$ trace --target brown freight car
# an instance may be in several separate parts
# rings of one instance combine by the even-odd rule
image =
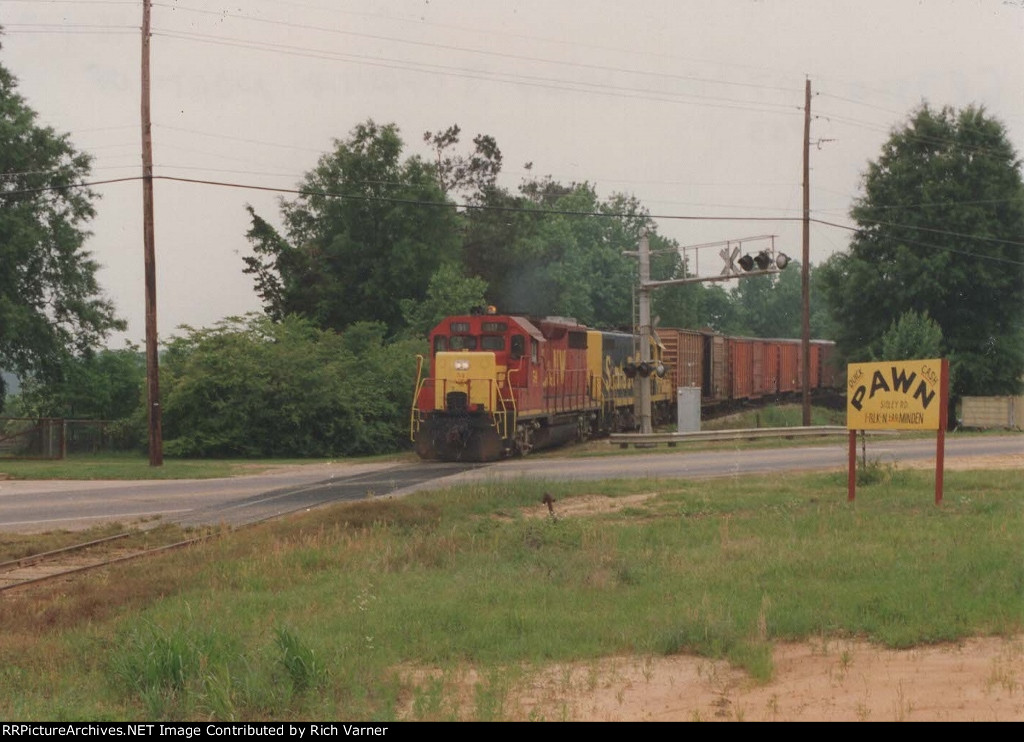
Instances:
[[[676,387],[701,387],[703,407],[708,408],[768,398],[779,398],[800,393],[803,387],[802,342],[798,339],[728,337],[710,330],[694,330],[658,327],[657,332],[664,349],[664,360],[671,372]],[[839,378],[834,362],[834,342],[814,339],[810,346],[811,390],[834,388]]]

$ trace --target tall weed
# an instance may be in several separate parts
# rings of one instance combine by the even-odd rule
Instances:
[[[293,631],[286,627],[280,625],[275,631],[275,643],[279,653],[279,663],[285,670],[295,692],[301,694],[312,688],[319,686],[326,675],[325,668],[312,649],[301,640]]]

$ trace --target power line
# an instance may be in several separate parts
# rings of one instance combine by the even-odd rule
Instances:
[[[882,205],[873,205],[871,209],[880,210],[918,209],[931,208],[947,208],[959,206],[980,205],[989,205],[1013,203],[1019,200],[1015,198],[1005,199],[966,200],[958,201],[954,200],[939,202],[925,202],[906,204]],[[852,201],[857,201],[861,196],[848,194],[844,192],[819,187],[815,190],[834,194],[848,198]],[[837,209],[815,209],[819,213],[827,213],[841,211]]]
[[[703,215],[656,214],[550,209],[533,209],[520,206],[501,206],[467,203],[428,201],[384,196],[353,194],[298,188],[289,188],[171,176],[154,175],[152,180],[304,196],[316,196],[346,200],[387,203],[420,207],[443,208],[470,211],[491,211],[539,216],[599,217],[608,218],[645,218],[668,221],[749,222],[794,223],[802,221],[802,217],[717,216]],[[51,186],[3,192],[0,197],[67,190],[142,180],[142,176],[130,176],[58,186]],[[880,226],[919,230],[935,234],[1015,246],[1024,247],[1024,242],[886,222],[871,222]],[[905,243],[1008,264],[1024,266],[1024,261],[985,255],[934,244],[906,239],[900,239]],[[863,228],[811,217],[809,222],[856,233],[863,232]]]
[[[138,6],[138,0],[0,0],[0,3],[7,4],[31,4],[36,5],[45,4],[82,5],[125,5]]]
[[[211,133],[201,131],[192,129],[161,124],[157,123],[156,128],[163,130],[175,131],[231,141],[290,149],[301,151],[323,154],[323,150],[319,148],[308,147],[271,142],[263,140],[258,140]]]
[[[899,129],[897,125],[882,125],[827,113],[819,113],[813,118],[827,120],[871,131],[882,133],[891,133],[895,131],[903,138],[929,144],[955,148],[962,152],[991,155],[1001,157],[1011,153],[1007,150],[981,145],[967,145],[955,138],[942,137],[919,133],[911,129],[915,122],[912,118]],[[1005,128],[997,118],[997,123]]]
[[[912,240],[900,237],[899,242],[920,247],[925,247],[961,255],[973,258],[1005,263],[1011,265],[1024,266],[1024,262],[1007,258],[986,255],[960,250],[946,246]],[[909,225],[895,225],[877,222],[878,225],[894,226],[951,236],[957,236],[981,241],[994,242],[1014,246],[1024,247],[1024,242],[1011,241],[994,238],[943,231]],[[809,221],[815,223],[857,233],[862,232],[863,228],[845,225],[820,219],[813,218]]]
[[[474,54],[498,58],[508,59],[518,62],[532,62],[605,72],[621,73],[666,79],[778,91],[793,93],[794,89],[788,88],[730,81],[718,78],[706,78],[662,72],[656,72],[588,63],[570,62],[554,59],[513,54],[486,49],[470,48],[449,44],[443,44],[405,39],[399,37],[365,33],[287,21],[259,18],[243,14],[224,11],[215,11],[156,3],[156,7],[165,7],[178,11],[183,11],[226,18],[233,18],[258,23],[369,39],[375,41],[385,41],[401,44]]]
[[[447,65],[414,62],[400,59],[341,53],[304,47],[186,32],[163,31],[152,34],[160,37],[310,58],[430,74],[556,90],[614,96],[636,100],[673,103],[732,110],[742,110],[762,113],[791,114],[798,110],[795,105],[734,99],[688,93],[679,93],[630,87],[501,72],[490,73]]]
[[[398,16],[346,11],[341,12],[346,15],[382,20],[390,22],[396,21],[415,24],[418,29],[424,26],[451,30],[476,35],[484,34],[507,38],[593,50],[605,54],[609,53],[624,54],[635,58],[637,49],[628,49],[590,43],[569,42],[561,38],[553,38],[456,25],[431,22],[421,16],[411,19]],[[680,79],[725,85],[793,93],[795,88],[788,86],[770,85],[731,81],[718,78],[700,78],[689,76],[639,71],[611,67],[612,71],[629,72],[637,74],[666,75]],[[739,69],[765,71],[764,67],[688,57],[670,54],[645,52],[645,56],[677,62],[712,64],[718,67],[731,67]],[[276,0],[275,5],[288,5],[317,10],[327,9]],[[556,60],[552,60],[553,64],[574,64]],[[789,77],[791,72],[779,73]],[[524,56],[524,59],[538,59]]]
[[[65,23],[61,24],[39,23],[6,23],[2,25],[6,32],[20,34],[49,33],[66,34],[91,33],[110,33],[115,35],[138,34],[138,28],[134,26],[124,25],[98,24],[73,24]]]
[[[900,116],[904,115],[902,112],[850,98],[837,95],[823,91],[818,91],[817,95],[873,109],[896,116]]]

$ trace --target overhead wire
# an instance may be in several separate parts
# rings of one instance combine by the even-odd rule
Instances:
[[[0,4],[31,4],[35,5],[50,4],[55,5],[59,4],[68,5],[127,5],[138,6],[139,0],[0,0]]]
[[[947,146],[955,146],[965,152],[998,156],[1002,157],[1011,153],[1006,150],[980,145],[968,145],[956,139],[921,133],[904,124],[903,128],[899,132],[902,137],[928,144]],[[862,121],[820,111],[811,116],[816,120],[824,119],[859,128],[880,133],[892,133],[898,125],[885,125]]]
[[[166,7],[174,10],[244,20],[256,23],[321,32],[395,43],[512,60],[518,62],[537,62],[550,65],[563,66],[604,72],[619,73],[691,82],[696,82],[793,93],[798,91],[794,88],[725,80],[720,78],[707,78],[656,71],[631,69],[597,64],[576,62],[500,52],[489,49],[475,48],[421,41],[377,34],[372,34],[328,27],[255,17],[239,13],[192,8],[176,4],[172,6],[164,3],[154,3],[154,7]]]
[[[213,35],[158,30],[155,34],[179,39],[330,59],[444,74],[449,74],[493,81],[553,88],[560,90],[644,98],[659,101],[692,103],[694,99],[716,102],[698,105],[777,113],[776,107],[790,113],[800,107],[779,103],[751,101],[602,84],[505,73],[482,74],[478,71],[443,65],[428,65],[411,61],[361,55],[347,55],[295,46],[242,40]],[[603,65],[583,64],[448,45],[416,41],[390,36],[364,34],[319,26],[260,18],[223,11],[213,11],[155,2],[157,7],[281,26],[364,37],[370,39],[509,59],[650,77],[785,91],[789,89],[723,80],[619,68]],[[89,24],[8,24],[19,28],[21,33],[30,27],[34,29],[112,30],[137,32],[137,27]],[[650,216],[657,219],[692,219],[742,221],[797,221],[802,217],[735,217],[691,216],[662,214]],[[156,176],[155,179],[175,180],[236,188],[254,188],[284,193],[302,194],[302,190],[274,188],[233,183]],[[892,130],[885,126],[825,112],[815,116],[876,131]],[[1024,245],[1018,242],[979,237],[972,235],[918,227],[908,227],[932,233],[974,239],[983,239],[1013,245]],[[826,97],[890,113],[895,113],[889,109],[825,92]],[[854,231],[860,229],[818,219],[811,219],[818,224]],[[95,4],[131,5],[135,2],[115,0],[95,0]],[[223,137],[272,146],[289,146],[230,137]],[[99,185],[134,179],[124,178],[94,182]],[[920,139],[942,143],[947,140],[919,135]],[[980,147],[967,149],[980,152],[992,151]],[[901,226],[890,222],[877,222],[885,226]],[[467,203],[458,208],[481,208]],[[183,166],[164,166],[188,169]],[[224,135],[204,134],[215,137]],[[56,4],[63,0],[51,0]]]
[[[433,74],[451,74],[507,83],[547,87],[578,92],[608,94],[663,102],[668,95],[668,102],[678,102],[711,107],[737,108],[759,112],[792,113],[799,107],[779,103],[761,102],[692,94],[603,85],[581,81],[561,81],[550,78],[526,77],[500,73],[488,76],[462,68],[431,65]],[[324,32],[366,37],[371,39],[425,46],[474,54],[484,54],[524,61],[534,61],[544,63],[698,82],[786,91],[791,89],[750,83],[740,83],[719,78],[704,78],[613,67],[605,65],[592,65],[521,55],[503,54],[486,50],[408,40],[393,36],[365,34],[310,24],[300,24],[282,20],[258,18],[244,14],[187,7],[178,4],[154,3],[158,7],[163,7],[171,10]],[[176,38],[261,49],[284,53],[303,53],[345,61],[352,61],[352,55],[338,55],[332,52],[277,44],[272,44],[190,33],[158,32]],[[877,131],[886,131],[886,126],[826,113],[815,116]],[[424,66],[407,60],[376,58],[378,63],[385,66],[398,65],[400,69],[424,70]],[[889,109],[819,90],[816,94],[882,111],[896,113]],[[354,61],[365,64],[373,63],[375,58],[357,54]],[[267,146],[289,146],[263,142]],[[987,151],[984,147],[972,151]],[[694,99],[707,102],[694,103]]]
[[[417,62],[394,58],[342,53],[268,42],[259,42],[191,32],[153,31],[154,36],[232,47],[274,52],[291,56],[337,61],[383,68],[518,85],[553,90],[606,95],[629,99],[692,105],[696,106],[767,113],[795,115],[801,110],[798,105],[734,99],[690,93],[655,90],[632,87],[503,72],[488,72],[446,65]]]
[[[102,24],[55,24],[33,23],[5,23],[1,25],[6,32],[15,31],[20,34],[51,33],[64,34],[107,33],[119,35],[133,34],[138,35],[138,26]]]
[[[317,196],[347,200],[387,203],[402,205],[474,211],[491,211],[528,214],[538,216],[598,217],[606,218],[643,217],[651,220],[754,222],[794,223],[804,221],[800,216],[784,217],[728,216],[666,214],[647,213],[633,214],[615,212],[554,209],[531,209],[518,206],[500,206],[470,203],[441,202],[373,195],[350,194],[299,188],[289,188],[172,176],[154,175],[153,180],[305,196]],[[144,180],[144,176],[131,176],[64,185],[14,190],[0,193],[0,197],[57,191]],[[930,233],[1014,246],[1024,247],[1024,242],[921,227],[880,222],[871,222],[880,225],[913,229]],[[951,247],[900,238],[906,243],[982,259],[1014,265],[1024,266],[1024,261],[969,252]],[[812,217],[808,222],[857,233],[863,231],[863,227],[857,227]]]

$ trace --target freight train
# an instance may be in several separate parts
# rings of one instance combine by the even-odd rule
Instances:
[[[699,387],[704,410],[766,398],[779,398],[802,390],[801,341],[729,337],[710,331],[658,328],[650,343],[649,362],[640,362],[639,337],[625,332],[608,332],[588,328],[569,318],[501,315],[490,309],[446,318],[430,332],[430,359],[420,357],[410,427],[415,449],[420,458],[456,461],[490,461],[562,444],[636,429],[635,395],[641,383],[650,385],[654,425],[674,419],[677,388]],[[828,389],[836,385],[832,342],[815,340],[811,345],[811,389]]]

